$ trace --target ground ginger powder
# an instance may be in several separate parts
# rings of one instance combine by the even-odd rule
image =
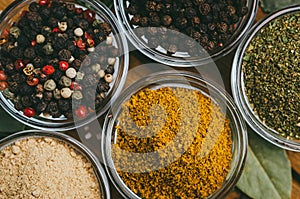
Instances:
[[[87,198],[92,199],[101,198],[100,195],[99,185],[93,170],[91,163],[88,162],[86,158],[76,152],[68,145],[56,139],[48,138],[37,137],[33,138],[28,138],[18,141],[11,145],[3,149],[0,153],[0,199],[33,199],[37,198],[48,199],[54,198],[65,199],[82,199]]]
[[[221,187],[229,171],[232,158],[232,142],[229,121],[225,116],[220,107],[209,98],[200,92],[185,88],[170,88],[168,87],[155,90],[145,89],[132,96],[128,101],[123,104],[121,112],[117,119],[116,134],[116,138],[112,147],[112,158],[118,174],[129,189],[142,198],[150,199],[159,198],[163,199],[174,198],[188,199],[195,198],[205,198],[209,196]]]

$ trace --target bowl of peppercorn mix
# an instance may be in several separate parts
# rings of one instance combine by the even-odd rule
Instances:
[[[0,71],[1,85],[0,102],[3,108],[16,119],[29,126],[41,129],[66,130],[81,126],[97,118],[105,113],[113,100],[120,92],[125,82],[129,60],[127,51],[128,47],[126,39],[122,34],[117,20],[109,9],[102,3],[94,0],[90,1],[70,0],[66,1],[58,0],[23,0],[14,2],[1,13],[0,20]]]
[[[183,0],[115,0],[115,11],[118,18],[122,22],[122,27],[131,43],[145,55],[154,60],[167,65],[178,67],[191,67],[206,64],[226,55],[234,49],[241,39],[248,31],[254,20],[258,5],[258,0]]]
[[[87,147],[74,138],[62,133],[37,130],[27,130],[19,132],[13,134],[0,140],[0,191],[0,198],[61,198],[59,199],[76,198],[105,199],[110,199],[110,191],[108,179],[106,176],[105,171],[96,157]]]
[[[300,151],[300,86],[299,50],[300,14],[300,6],[292,6],[272,13],[258,23],[251,29],[250,33],[242,42],[238,48],[233,63],[231,83],[233,96],[237,105],[247,122],[254,131],[267,140],[275,145],[288,150],[296,151]]]
[[[108,175],[116,188],[125,198],[143,199],[162,198],[224,198],[238,180],[242,171],[246,156],[247,142],[247,133],[245,124],[231,97],[223,90],[210,81],[194,73],[184,72],[164,71],[144,77],[129,86],[117,99],[113,104],[105,119],[101,144],[104,161]]]

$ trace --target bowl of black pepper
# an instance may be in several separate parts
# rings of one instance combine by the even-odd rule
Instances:
[[[224,198],[238,181],[246,159],[247,145],[247,129],[242,117],[230,96],[221,88],[209,80],[194,73],[186,72],[163,71],[144,76],[132,84],[115,100],[106,116],[102,133],[101,150],[106,170],[111,181],[124,198],[143,199],[163,198],[167,199],[182,198],[209,198],[213,199]]]
[[[275,145],[288,150],[296,151],[300,151],[300,83],[299,51],[300,13],[300,6],[291,6],[272,13],[258,23],[251,29],[250,33],[242,42],[238,48],[233,63],[231,82],[233,96],[238,107],[241,111],[246,121],[254,131],[267,140]]]
[[[1,13],[0,20],[0,61],[1,83],[0,102],[3,108],[16,119],[28,125],[39,129],[68,130],[81,126],[103,115],[109,107],[111,102],[121,91],[127,75],[129,58],[127,52],[128,48],[126,38],[120,33],[121,29],[112,12],[101,2],[93,0],[89,1],[73,0],[64,1],[60,0],[23,0],[14,2]]]
[[[189,67],[201,65],[211,62],[231,52],[250,28],[255,18],[258,5],[257,0],[183,0],[115,0],[115,11],[118,18],[122,22],[122,27],[131,43],[145,55],[154,60],[164,64],[176,67]]]

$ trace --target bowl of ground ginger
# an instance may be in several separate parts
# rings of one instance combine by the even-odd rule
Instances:
[[[110,198],[109,185],[105,172],[97,159],[89,149],[75,139],[65,134],[35,130],[28,130],[13,134],[1,140],[0,141],[0,198],[58,198],[62,199],[73,198],[106,199]]]
[[[116,99],[106,117],[104,124],[102,142],[102,151],[107,172],[116,189],[126,198],[143,198],[147,199],[158,198],[223,198],[236,183],[242,171],[246,156],[247,138],[245,125],[232,100],[226,92],[210,81],[196,74],[185,72],[180,73],[165,71],[144,77],[131,85]]]

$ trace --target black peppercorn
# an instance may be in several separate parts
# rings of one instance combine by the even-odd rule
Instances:
[[[54,8],[52,14],[53,12],[53,16],[58,19],[60,19],[64,18],[67,14],[66,9],[65,11],[65,7],[61,6],[58,6]]]
[[[45,91],[43,94],[45,102],[46,101],[51,101],[53,96],[53,93],[49,91]]]
[[[39,102],[41,103],[36,104],[36,111],[40,113],[44,112],[45,111],[47,107],[47,103],[43,101]]]
[[[186,18],[182,17],[176,19],[176,24],[175,25],[180,29],[185,29],[186,28],[188,24],[188,20]]]
[[[23,96],[21,98],[22,105],[25,107],[29,107],[33,104],[32,101],[31,97],[30,97],[27,95]]]
[[[36,55],[35,51],[33,47],[29,47],[25,49],[24,53],[24,57],[25,57],[31,60],[32,58],[33,60],[36,56]]]
[[[163,25],[167,27],[171,25],[172,23],[172,17],[169,15],[165,15],[162,17],[162,21]]]
[[[63,50],[59,51],[58,56],[59,54],[59,58],[60,60],[69,61],[72,55],[70,51],[66,49],[61,49]]]
[[[148,17],[142,17],[140,20],[140,24],[143,28],[144,27],[148,26],[149,21]]]
[[[139,25],[141,17],[141,15],[134,15],[131,20],[131,24],[135,25]]]
[[[102,92],[107,92],[110,88],[109,84],[105,82],[101,81],[100,82],[97,86],[97,92],[101,93]]]
[[[108,68],[105,69],[105,74],[113,74],[114,72],[114,66],[110,65],[106,67]]]
[[[32,12],[38,12],[38,11],[40,7],[38,3],[36,2],[34,2],[29,5],[29,10]]]
[[[57,27],[59,20],[53,17],[50,17],[48,21],[48,26],[53,29],[53,28]]]
[[[156,5],[158,4],[154,1],[147,1],[146,4],[146,9],[149,11],[155,11],[156,9]]]
[[[33,89],[35,89],[27,84],[23,84],[25,83],[21,84],[18,85],[19,89],[21,95],[28,95],[33,93]]]
[[[18,46],[23,47],[28,46],[30,43],[29,39],[23,34],[20,34],[20,35],[17,39]]]
[[[217,30],[222,33],[226,33],[228,29],[228,27],[227,23],[223,22],[221,22],[217,24]]]
[[[60,99],[59,101],[58,99],[58,106],[61,111],[65,112],[69,110],[70,108],[70,104],[69,100],[64,99]]]
[[[209,4],[207,3],[203,3],[205,4],[200,4],[199,9],[200,14],[204,16],[207,15],[208,15],[208,14],[211,10],[211,8]]]
[[[37,30],[41,29],[42,27],[43,22],[42,24],[43,19],[42,18],[38,12],[29,12],[26,14],[26,18],[29,20],[29,24],[32,29]]]

